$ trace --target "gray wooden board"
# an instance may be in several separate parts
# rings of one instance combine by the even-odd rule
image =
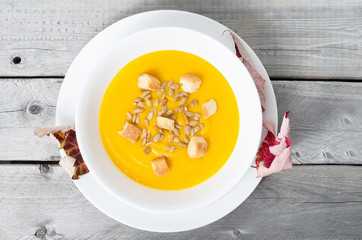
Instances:
[[[256,52],[264,64],[271,77],[293,78],[356,79],[362,79],[362,10],[362,2],[356,0],[350,1],[326,0],[271,0],[241,1],[235,0],[189,1],[143,0],[135,1],[131,0],[77,1],[53,1],[49,0],[37,1],[24,0],[20,1],[2,0],[0,7],[0,76],[63,76],[76,55],[87,42],[98,33],[111,24],[123,18],[139,12],[161,9],[173,9],[184,10],[202,14],[219,22],[236,31]],[[13,59],[16,55],[21,58],[21,62],[13,65]]]
[[[106,216],[92,205],[81,194],[63,170],[57,164],[51,165],[49,171],[40,171],[38,165],[28,164],[24,165],[18,164],[14,165],[0,164],[0,239],[36,239],[34,233],[43,227],[47,228],[47,233],[44,239],[181,239],[359,239],[362,235],[362,183],[361,166],[297,166],[292,169],[264,178],[254,192],[243,204],[230,214],[218,221],[200,229],[179,233],[169,233],[165,234],[145,232],[128,227]]]
[[[291,123],[293,147],[293,164],[362,164],[362,101],[361,97],[362,91],[362,83],[332,82],[275,81],[273,82],[279,109],[280,122],[284,112],[291,110]],[[54,125],[56,100],[61,84],[61,79],[36,79],[0,79],[0,161],[21,160],[59,160],[59,155],[56,147],[49,138],[39,139],[34,136],[33,131],[36,126]]]

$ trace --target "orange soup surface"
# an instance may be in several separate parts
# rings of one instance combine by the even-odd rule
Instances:
[[[167,50],[149,53],[135,59],[122,68],[114,78],[108,87],[102,101],[99,118],[100,134],[105,150],[115,165],[128,177],[139,183],[152,188],[166,190],[177,190],[189,188],[201,183],[213,176],[223,166],[230,156],[236,144],[239,128],[239,114],[235,97],[231,88],[224,76],[211,64],[198,56],[184,52],[171,50]],[[169,143],[169,131],[163,131],[165,136],[162,141],[150,144],[152,151],[148,154],[143,153],[146,147],[141,145],[143,136],[134,144],[117,133],[122,130],[127,118],[126,111],[131,113],[135,107],[133,99],[141,96],[141,91],[138,87],[138,76],[143,73],[148,73],[158,78],[161,82],[173,80],[174,83],[180,84],[180,77],[187,73],[192,73],[199,77],[202,81],[200,88],[189,96],[186,105],[188,110],[201,115],[199,121],[204,124],[205,128],[195,134],[204,137],[208,145],[208,149],[205,157],[198,159],[193,159],[188,156],[187,148],[179,146],[176,142]],[[161,155],[166,156],[170,171],[165,175],[160,177],[155,174],[152,168],[151,160]],[[140,122],[136,125],[141,129],[147,127],[153,137],[159,132],[152,127],[156,125],[156,115],[150,122],[150,127],[146,126],[144,120],[152,108],[156,108],[157,112],[161,110],[161,106],[146,106],[146,111],[140,114]],[[202,104],[210,100],[214,99],[217,104],[217,112],[209,118],[204,119],[202,115]],[[168,93],[166,86],[167,107],[173,110],[179,106]],[[186,124],[182,113],[176,112],[176,122],[184,127]],[[157,97],[160,101],[163,96],[152,91],[152,99],[153,105]],[[164,150],[166,146],[174,146],[178,151],[172,152]],[[200,104],[190,107],[190,104],[195,98]],[[185,134],[181,128],[179,139],[183,141]],[[174,92],[183,90],[180,88]]]

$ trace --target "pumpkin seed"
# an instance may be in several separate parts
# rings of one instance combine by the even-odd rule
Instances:
[[[149,147],[148,147],[144,150],[144,154],[149,154],[151,152],[151,148]]]
[[[194,132],[195,133],[196,133],[201,130],[200,126],[197,126],[193,128]]]
[[[182,98],[179,103],[179,105],[182,105],[186,103],[187,102],[187,98],[186,97],[182,97]]]
[[[161,134],[160,133],[156,134],[153,138],[153,141],[156,142],[158,142],[160,140],[161,136]]]
[[[177,137],[176,137],[172,140],[177,143],[178,141],[179,143],[179,138]]]
[[[146,101],[148,106],[152,106],[152,101],[150,100],[148,100]]]
[[[132,122],[135,123],[137,118],[137,114],[135,114],[132,119]]]
[[[179,146],[183,147],[187,147],[187,144],[183,142],[179,142]]]
[[[194,115],[194,113],[189,111],[188,111],[185,113],[187,117],[193,117]]]
[[[146,128],[142,128],[142,133],[145,138],[147,134],[147,129]]]
[[[185,123],[188,124],[189,122],[188,118],[187,118],[186,114],[183,115]]]
[[[143,108],[135,108],[133,111],[134,114],[142,113],[146,110]]]
[[[145,103],[143,102],[139,102],[138,101],[137,106],[144,108],[145,107]]]
[[[173,83],[173,79],[171,80],[167,83],[167,87],[168,85],[170,87]]]
[[[151,92],[152,91],[148,90],[146,91],[141,95],[144,97],[148,96]]]
[[[162,108],[161,112],[164,113],[166,113],[167,109],[167,106],[165,104]]]
[[[180,85],[175,83],[173,84],[169,87],[175,90],[179,89],[180,86],[178,86]]]
[[[135,100],[133,101],[138,103],[139,102],[143,102],[144,101],[143,98],[139,97],[138,97],[134,99]]]
[[[137,124],[139,124],[140,120],[140,118],[138,114],[136,114],[137,116],[135,122]]]
[[[190,138],[186,137],[185,136],[184,141],[187,145],[188,144],[190,140],[188,139]]]
[[[173,143],[172,142],[174,138],[174,135],[172,134],[170,135],[169,136],[169,143]]]
[[[158,106],[160,103],[159,99],[157,97],[155,101],[155,106]]]
[[[173,130],[175,135],[178,136],[180,135],[180,133],[178,129],[177,128],[173,128],[175,129]]]
[[[165,89],[164,88],[160,88],[157,92],[158,95],[160,95],[164,93],[165,91]]]
[[[185,135],[189,136],[191,133],[191,128],[188,124],[184,129],[184,131]]]
[[[149,142],[151,137],[151,134],[148,132],[146,139],[147,139],[147,142]]]
[[[192,126],[196,126],[199,122],[195,120],[193,120],[189,122],[189,125]]]
[[[165,88],[165,87],[167,83],[168,82],[162,82],[161,86],[159,87],[161,88]]]
[[[171,87],[168,92],[169,96],[173,96],[174,92],[174,91]]]
[[[144,121],[147,127],[149,126],[149,120],[148,119],[144,119]]]
[[[178,101],[180,99],[181,93],[182,92],[177,92],[174,97],[174,101]]]
[[[130,112],[127,112],[127,118],[128,120],[132,120],[133,116]]]
[[[147,117],[148,120],[151,120],[153,118],[154,114],[153,110],[152,112],[151,110]]]
[[[146,143],[147,139],[145,138],[144,137],[142,141],[142,145],[143,147]]]
[[[167,113],[166,111],[165,116],[167,116],[167,117],[172,115],[173,114],[173,110],[169,109],[171,110],[167,110]]]

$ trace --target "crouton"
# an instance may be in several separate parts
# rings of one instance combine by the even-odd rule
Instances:
[[[216,113],[217,107],[216,103],[212,98],[211,100],[203,104],[202,107],[203,117],[206,119],[210,117]]]
[[[195,136],[191,138],[187,149],[188,155],[192,158],[200,158],[204,157],[207,151],[207,144],[206,140],[202,137],[199,136]]]
[[[151,75],[144,73],[145,74],[141,74],[138,79],[138,86],[139,88],[154,91],[158,91],[160,88],[160,81],[155,77]]]
[[[157,126],[160,128],[172,131],[174,130],[174,125],[175,121],[172,119],[167,118],[158,116],[157,119]]]
[[[169,172],[169,168],[166,161],[166,158],[163,156],[152,160],[151,162],[154,173],[158,176],[162,176],[168,173]]]
[[[199,88],[201,84],[201,80],[196,76],[193,74],[189,73],[184,75],[180,78],[180,82],[182,85],[183,92],[184,91],[190,93],[196,92]]]
[[[123,130],[120,131],[119,134],[127,139],[133,143],[134,143],[139,139],[141,132],[141,130],[137,127],[127,121],[126,122],[124,126]]]

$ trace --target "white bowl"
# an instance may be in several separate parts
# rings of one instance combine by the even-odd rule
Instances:
[[[160,27],[145,30],[135,33],[123,39],[113,48],[98,59],[96,64],[89,69],[92,73],[91,78],[87,80],[87,87],[82,89],[76,112],[76,119],[75,123],[78,142],[83,157],[89,169],[101,184],[105,188],[122,201],[134,207],[148,211],[173,213],[193,210],[202,207],[215,201],[223,196],[235,186],[249,168],[255,158],[261,137],[262,123],[262,116],[259,98],[256,88],[247,70],[237,57],[221,43],[206,35],[190,29],[174,27]],[[196,55],[206,60],[218,69],[228,81],[234,92],[237,101],[240,117],[239,136],[234,151],[223,167],[213,177],[198,185],[184,190],[174,191],[166,191],[153,189],[142,185],[130,179],[117,168],[107,154],[101,140],[99,128],[99,112],[103,96],[109,84],[118,71],[135,58],[151,52],[161,50],[179,50]]]

